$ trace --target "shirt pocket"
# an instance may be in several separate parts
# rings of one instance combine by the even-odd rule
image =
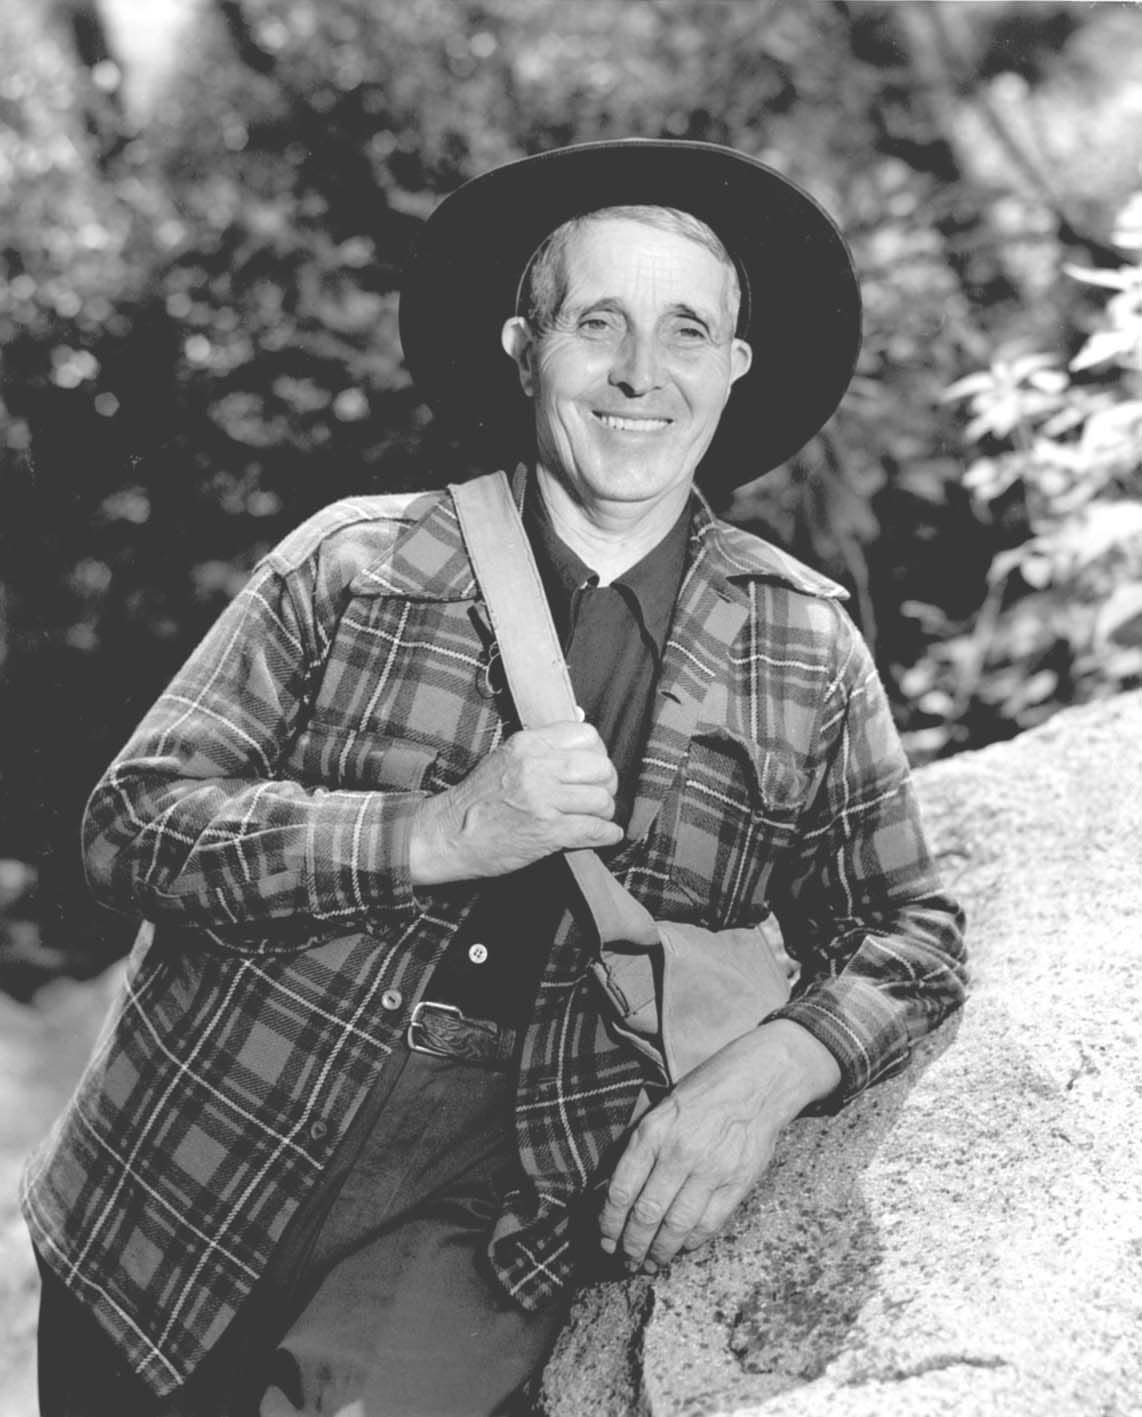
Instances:
[[[690,905],[691,917],[708,928],[723,929],[755,925],[769,914],[768,889],[774,871],[795,839],[809,789],[809,778],[789,748],[759,743],[719,727],[696,732],[660,819],[660,828],[674,833],[670,874],[673,889]]]
[[[476,690],[484,650],[464,604],[411,601],[395,597],[372,597],[352,600],[340,621],[301,728],[291,750],[287,770],[307,781],[330,789],[439,792],[462,778],[497,743],[503,727],[495,703]]]

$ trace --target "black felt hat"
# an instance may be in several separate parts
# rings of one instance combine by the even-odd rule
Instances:
[[[753,347],[753,366],[736,384],[697,480],[715,494],[751,480],[794,455],[833,413],[851,378],[862,335],[860,293],[847,245],[832,219],[806,192],[775,170],[736,150],[707,143],[631,139],[572,146],[516,161],[469,181],[441,202],[425,224],[403,282],[399,323],[406,360],[421,394],[447,427],[471,440],[480,455],[503,464],[527,453],[533,444],[532,403],[521,393],[516,367],[500,348],[500,327],[514,312],[520,279],[532,253],[552,230],[574,216],[618,204],[672,206],[701,218],[717,233],[738,266],[749,322],[741,332]]]

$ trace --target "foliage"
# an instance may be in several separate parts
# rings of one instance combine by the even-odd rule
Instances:
[[[1005,506],[1016,508],[1027,535],[995,556],[988,573],[988,592],[970,632],[947,639],[913,672],[905,686],[934,721],[928,734],[939,743],[962,741],[970,724],[985,716],[1019,729],[1039,722],[1060,705],[1142,683],[1142,197],[1139,193],[1122,212],[1112,238],[1125,257],[1115,269],[1066,266],[1070,278],[1109,296],[1078,351],[1070,358],[1036,352],[998,356],[987,370],[960,379],[947,392],[951,400],[967,400],[972,416],[966,436],[982,448],[963,478],[985,517]]]

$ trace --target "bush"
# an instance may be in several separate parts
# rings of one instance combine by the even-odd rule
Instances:
[[[903,686],[933,718],[929,742],[939,748],[964,742],[979,718],[1001,721],[1015,731],[1040,722],[1058,707],[1142,684],[1142,192],[1123,209],[1112,239],[1124,254],[1117,268],[1065,267],[1070,279],[1106,296],[1072,358],[1057,353],[1009,352],[998,354],[988,369],[955,382],[946,393],[949,400],[967,402],[971,415],[966,437],[980,450],[963,477],[982,517],[1012,522],[1018,539],[991,560],[986,598],[970,630],[934,648]]]

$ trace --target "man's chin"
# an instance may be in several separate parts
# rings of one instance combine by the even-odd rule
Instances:
[[[629,457],[608,459],[599,463],[589,480],[591,489],[597,495],[613,501],[628,502],[655,500],[692,481],[693,471],[675,459],[653,459]]]

